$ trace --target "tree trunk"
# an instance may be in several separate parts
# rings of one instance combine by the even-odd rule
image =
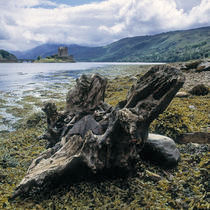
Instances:
[[[14,192],[13,198],[20,195],[27,194],[33,189],[37,189],[44,186],[49,185],[65,177],[69,180],[74,180],[75,177],[79,179],[86,175],[81,173],[81,171],[95,174],[104,171],[120,169],[132,170],[135,166],[135,162],[139,160],[141,151],[148,136],[148,129],[150,124],[158,115],[164,111],[183,84],[185,79],[183,75],[176,69],[170,66],[154,66],[141,78],[132,87],[128,93],[126,100],[121,102],[114,108],[111,107],[104,102],[104,96],[107,80],[97,74],[90,77],[83,75],[77,82],[76,86],[67,95],[66,111],[63,113],[58,113],[55,105],[51,103],[47,103],[43,109],[47,116],[48,128],[45,136],[49,140],[51,148],[42,153],[38,158],[34,160],[28,170],[26,175]]]

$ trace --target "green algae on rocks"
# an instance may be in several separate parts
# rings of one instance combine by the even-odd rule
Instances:
[[[129,177],[106,179],[100,179],[88,182],[76,183],[70,186],[66,185],[62,186],[47,194],[34,195],[33,197],[13,202],[8,202],[8,196],[10,196],[15,187],[23,176],[31,160],[44,150],[44,142],[40,142],[35,139],[39,136],[42,130],[37,131],[33,129],[27,129],[26,131],[20,130],[15,133],[16,137],[10,136],[8,148],[15,148],[10,151],[10,156],[16,158],[18,162],[17,166],[3,168],[1,163],[0,175],[2,176],[0,187],[0,206],[10,209],[20,208],[25,209],[72,209],[76,208],[87,209],[119,209],[119,207],[125,209],[133,208],[133,209],[141,207],[142,209],[155,208],[160,208],[165,209],[170,208],[174,209],[187,208],[198,208],[209,209],[209,204],[207,200],[208,176],[207,166],[208,164],[208,154],[209,148],[206,144],[198,146],[193,144],[183,145],[178,146],[181,152],[182,160],[177,168],[166,171],[158,167],[147,162],[139,162],[137,165],[137,174]],[[156,174],[160,177],[160,180],[154,180],[147,171]],[[38,124],[38,129],[42,124]]]
[[[192,97],[184,99],[178,98],[174,98],[172,102],[169,107],[165,110],[165,112],[158,117],[151,125],[151,131],[171,137],[175,139],[179,135],[184,133],[195,132],[206,130],[208,131],[209,126],[209,122],[208,118],[210,103],[209,96],[204,96],[200,97],[192,96]]]
[[[20,182],[32,160],[38,156],[45,148],[46,142],[43,140],[38,140],[38,137],[43,134],[47,123],[41,113],[31,115],[26,119],[18,130],[10,133],[2,133],[0,137],[0,150],[5,152],[0,152],[0,209],[120,209],[158,209],[209,209],[208,181],[209,159],[209,145],[198,145],[194,144],[178,145],[181,155],[181,161],[176,169],[164,170],[147,162],[139,162],[137,165],[137,173],[130,177],[118,178],[101,179],[88,182],[76,183],[70,186],[63,186],[45,195],[37,195],[26,199],[9,202],[8,198],[14,190],[16,185]],[[174,98],[167,110],[152,124],[151,130],[157,130],[161,133],[174,137],[186,131],[200,131],[209,127],[208,117],[209,95],[205,96],[192,96],[184,99]],[[108,89],[106,93],[106,101],[112,105],[116,105],[118,102],[126,97],[127,91],[134,82],[129,82],[129,77],[119,77],[114,80],[109,80]],[[62,110],[65,102],[61,100],[56,102],[60,110]],[[155,180],[150,174],[152,173],[157,174],[161,179]],[[139,72],[132,72],[133,76],[138,76]]]

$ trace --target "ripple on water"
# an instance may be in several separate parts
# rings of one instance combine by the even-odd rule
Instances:
[[[59,70],[46,72],[41,69],[35,71],[25,70],[19,69],[16,73],[12,74],[14,77],[9,77],[9,74],[0,74],[3,78],[3,83],[0,82],[0,89],[2,84],[4,87],[0,91],[0,130],[13,130],[12,126],[19,120],[22,119],[33,112],[40,111],[44,101],[52,100],[63,105],[66,97],[66,94],[71,87],[75,85],[75,79],[79,78],[83,73],[90,74],[99,73],[109,78],[114,78],[117,76],[126,76],[132,74],[142,68],[138,66],[120,65],[121,66],[111,65],[106,66],[104,65],[98,65],[101,67],[93,66],[95,67],[91,69],[79,70]]]

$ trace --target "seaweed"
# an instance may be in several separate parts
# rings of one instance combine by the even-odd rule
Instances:
[[[209,189],[208,182],[209,158],[209,145],[201,145],[191,144],[177,145],[181,153],[181,160],[177,168],[166,170],[159,167],[148,162],[142,161],[138,162],[136,166],[137,170],[134,175],[123,177],[99,177],[94,180],[70,185],[66,184],[46,194],[33,195],[29,198],[25,199],[19,199],[13,202],[9,202],[8,198],[14,190],[16,185],[20,182],[32,160],[45,150],[46,142],[37,138],[44,133],[46,126],[46,122],[41,111],[30,115],[25,112],[26,116],[17,130],[9,133],[2,133],[0,137],[0,209],[121,209],[210,209],[208,194]],[[152,125],[150,129],[158,132],[175,138],[179,134],[184,132],[208,130],[209,124],[208,119],[209,95],[205,96],[194,96],[182,99],[178,98],[174,99],[168,108]],[[106,93],[106,101],[112,105],[116,105],[119,101],[126,97],[127,91],[132,84],[129,80],[129,76],[109,80],[108,89]],[[64,101],[55,101],[60,110],[64,109]],[[133,74],[138,77],[138,68]]]

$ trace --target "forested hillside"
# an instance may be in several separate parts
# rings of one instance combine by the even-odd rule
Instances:
[[[210,27],[204,27],[202,28],[194,29],[182,31],[178,31],[163,33],[155,35],[147,36],[141,36],[126,38],[120,40],[116,42],[110,44],[106,46],[98,47],[88,47],[76,45],[68,45],[69,51],[74,57],[78,61],[109,61],[117,62],[115,61],[128,62],[168,62],[183,61],[202,58],[210,56]],[[57,53],[57,48],[64,44],[45,44],[24,52],[14,52],[17,57],[22,58],[30,58],[34,59],[38,56],[45,57]]]

